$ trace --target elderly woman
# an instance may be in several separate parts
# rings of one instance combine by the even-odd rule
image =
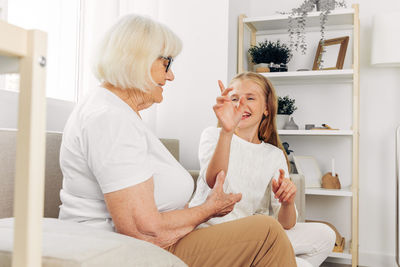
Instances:
[[[69,220],[116,232],[153,243],[173,253],[191,266],[296,266],[293,250],[288,239],[279,223],[270,217],[259,215],[217,225],[205,229],[193,230],[200,224],[214,217],[223,216],[230,212],[241,198],[241,194],[225,194],[222,188],[225,177],[223,172],[219,173],[215,185],[206,202],[197,207],[186,208],[193,191],[193,181],[190,175],[173,157],[141,119],[139,112],[163,100],[163,87],[167,81],[174,81],[174,75],[170,66],[181,49],[181,42],[176,35],[165,26],[150,19],[133,15],[128,15],[119,20],[106,34],[101,43],[94,67],[101,84],[76,106],[65,127],[60,154],[60,163],[64,178],[61,193],[60,219]]]

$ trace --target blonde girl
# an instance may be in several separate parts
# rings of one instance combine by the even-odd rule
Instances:
[[[221,127],[209,127],[203,131],[199,147],[200,173],[195,194],[189,206],[197,206],[206,201],[208,194],[215,184],[217,174],[222,170],[226,175],[224,189],[226,193],[242,193],[242,200],[236,204],[232,212],[223,217],[212,218],[199,226],[201,228],[258,214],[273,215],[279,222],[285,230],[297,256],[303,259],[298,260],[298,264],[304,266],[308,264],[319,266],[331,252],[334,245],[335,235],[331,229],[323,224],[313,223],[296,223],[297,217],[297,212],[294,202],[297,189],[288,176],[288,159],[279,138],[276,127],[277,99],[274,88],[270,81],[259,73],[245,72],[234,77],[227,88],[219,81],[221,95],[217,97],[216,102],[213,108]]]

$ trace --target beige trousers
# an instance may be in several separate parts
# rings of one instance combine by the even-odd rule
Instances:
[[[287,267],[296,266],[295,255],[289,240],[282,227],[276,220],[271,217],[263,215],[255,215],[246,218],[219,224],[205,228],[195,230],[184,237],[175,244],[165,249],[177,256],[190,266],[212,267],[216,266],[227,267],[263,266],[280,267]]]

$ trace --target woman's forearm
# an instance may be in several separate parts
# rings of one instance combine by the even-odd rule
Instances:
[[[290,204],[282,204],[278,214],[278,220],[281,224],[283,228],[287,230],[293,228],[296,223],[296,211],[294,203]]]
[[[210,219],[215,212],[212,208],[206,204],[198,206],[184,209],[158,213],[155,218],[149,219],[149,221],[143,225],[137,224],[138,233],[134,237],[150,242],[161,247],[166,247],[175,243],[180,239],[195,229],[196,226]]]
[[[228,133],[221,129],[218,141],[213,155],[208,165],[206,175],[206,180],[209,187],[212,188],[214,187],[217,174],[223,169],[226,175],[228,167],[229,161],[230,147],[233,133]]]

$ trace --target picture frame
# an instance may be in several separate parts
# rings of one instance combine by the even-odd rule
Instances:
[[[305,179],[305,187],[308,188],[321,188],[321,184],[322,174],[320,170],[317,162],[315,158],[311,156],[293,156],[296,167],[298,173],[304,175]]]
[[[320,40],[318,46],[313,65],[313,70],[324,70],[343,69],[343,66],[348,44],[349,40],[349,36],[343,36],[345,37],[340,37],[332,39],[325,40],[322,45],[322,40]]]

